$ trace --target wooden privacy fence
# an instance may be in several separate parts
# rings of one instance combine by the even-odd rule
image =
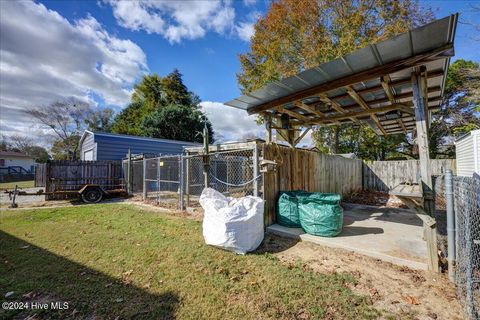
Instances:
[[[37,187],[45,187],[46,181],[45,182],[46,176],[46,171],[45,173],[46,168],[46,164],[44,163],[39,163],[35,164],[35,175],[34,186]]]
[[[358,160],[323,154],[316,152],[300,149],[294,149],[273,144],[264,144],[262,152],[264,160],[275,160],[278,164],[275,172],[263,173],[263,189],[265,202],[265,223],[267,226],[275,222],[275,210],[277,198],[280,191],[303,190],[310,192],[339,193],[345,195],[353,191],[362,189],[362,161]]]
[[[105,190],[111,190],[123,188],[123,175],[122,164],[120,160],[88,161],[51,161],[46,164],[45,169],[45,192],[53,192],[73,190],[77,190],[86,184],[95,184],[99,185]],[[57,194],[46,194],[46,200],[57,200],[73,198],[76,195],[59,193]]]
[[[420,166],[419,160],[403,160],[399,161],[381,161],[365,162],[363,166],[363,189],[387,192],[391,189],[400,184],[406,182],[411,182],[415,183],[419,182]],[[456,172],[455,159],[433,159],[431,160],[432,175],[443,175],[447,169],[451,169],[455,175]]]

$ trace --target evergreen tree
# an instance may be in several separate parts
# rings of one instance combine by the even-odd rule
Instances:
[[[200,111],[198,107],[200,100],[198,96],[189,90],[183,82],[181,73],[175,68],[171,73],[164,77],[161,77],[156,74],[150,75],[145,75],[141,81],[134,88],[131,103],[117,115],[112,126],[112,132],[126,134],[189,141],[202,141],[201,137],[196,133],[203,130],[204,120],[207,117]],[[206,119],[210,134],[211,139],[213,142],[213,131],[210,123]]]

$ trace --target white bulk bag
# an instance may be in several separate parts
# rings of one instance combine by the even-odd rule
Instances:
[[[263,218],[264,208],[264,201],[258,197],[248,196],[240,198],[236,198],[226,197],[216,190],[209,188],[205,188],[200,197],[200,203],[204,210],[203,229],[203,234],[206,244],[216,246],[226,250],[232,251],[238,254],[244,254],[247,252],[253,251],[262,243],[264,236]]]

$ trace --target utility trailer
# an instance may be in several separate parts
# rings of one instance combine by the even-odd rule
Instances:
[[[115,186],[121,188],[107,189],[103,185],[92,183],[80,185],[71,184],[64,185],[65,189],[59,189],[55,188],[55,190],[50,192],[46,192],[42,189],[36,192],[29,192],[23,191],[16,186],[14,190],[6,190],[5,193],[9,194],[9,198],[12,202],[10,206],[12,208],[17,208],[16,197],[19,196],[62,195],[70,199],[80,198],[84,203],[97,203],[106,197],[121,196],[126,197],[128,194],[122,186]],[[108,187],[112,187],[110,184]]]

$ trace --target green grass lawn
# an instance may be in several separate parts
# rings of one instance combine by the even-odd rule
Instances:
[[[14,189],[16,184],[20,188],[33,188],[34,186],[34,181],[32,180],[28,181],[26,181],[10,182],[0,183],[0,190],[9,189]]]
[[[33,300],[48,301],[67,301],[70,309],[62,311],[34,311],[40,318],[153,319],[165,318],[190,319],[257,319],[261,318],[290,319],[354,319],[377,318],[380,313],[371,307],[369,298],[356,295],[346,286],[355,279],[349,274],[318,274],[304,268],[300,262],[296,265],[286,265],[264,250],[242,256],[204,245],[199,221],[149,211],[132,205],[112,204],[101,204],[63,208],[0,212],[0,293],[3,301],[27,301],[33,296]],[[21,318],[33,312],[0,311],[0,318],[10,317]],[[4,298],[5,293],[12,291],[14,295]]]

